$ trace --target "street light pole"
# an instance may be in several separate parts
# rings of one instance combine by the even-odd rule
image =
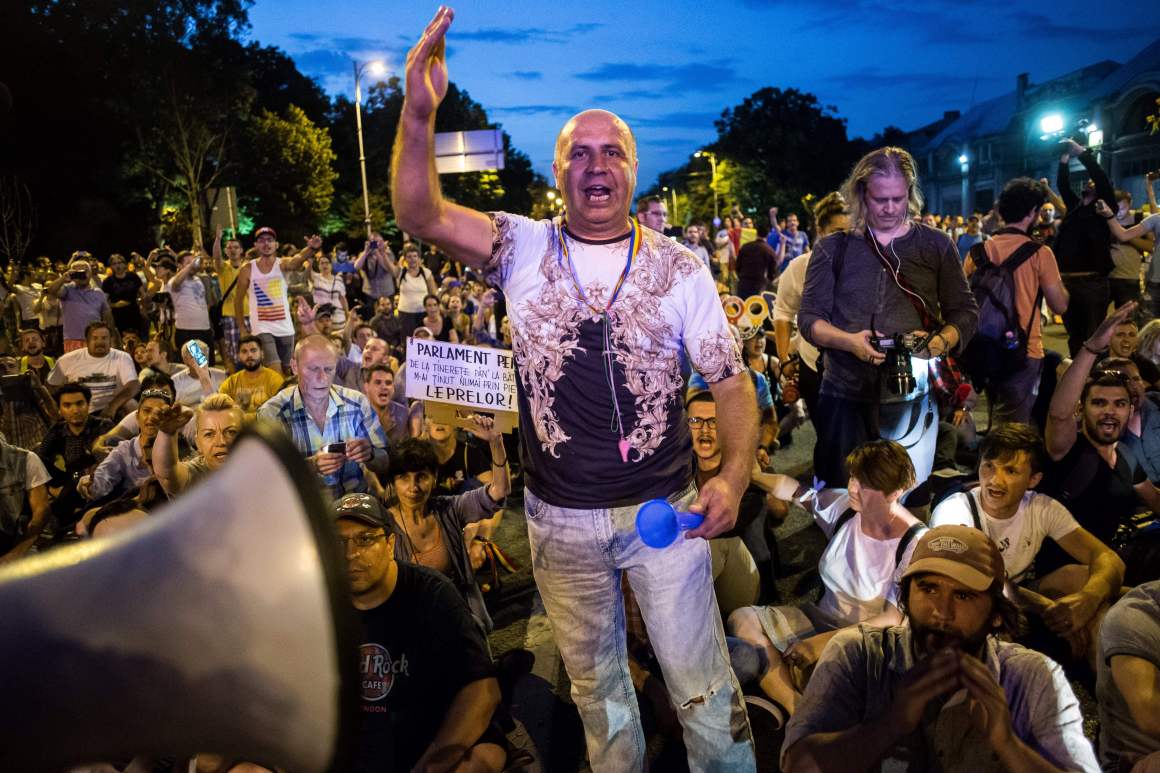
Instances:
[[[364,219],[368,242],[372,237],[372,224],[369,206],[369,198],[366,169],[364,144],[361,117],[361,76],[367,68],[378,70],[382,68],[382,63],[377,61],[368,62],[362,65],[354,61],[355,89],[354,94],[357,132],[364,212]]]
[[[716,157],[713,151],[702,151],[695,152],[694,157],[707,157],[711,165],[711,188],[713,192],[714,212],[714,217],[715,225],[719,220],[719,214],[717,184],[717,170]]]

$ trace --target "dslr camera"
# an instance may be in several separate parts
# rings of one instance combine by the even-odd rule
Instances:
[[[913,374],[912,361],[912,354],[917,348],[921,348],[921,341],[917,340],[913,333],[897,333],[883,336],[871,335],[870,342],[875,349],[886,356],[880,371],[890,393],[899,396],[908,394],[916,388],[916,381]]]

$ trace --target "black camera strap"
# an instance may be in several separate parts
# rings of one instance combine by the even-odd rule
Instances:
[[[878,245],[875,237],[867,231],[864,237],[870,244],[872,251],[888,274],[892,276],[916,310],[922,320],[923,327],[933,334],[939,332],[944,325],[942,321],[933,317],[926,305],[921,299],[921,295],[915,290],[902,271],[900,259],[897,271],[885,257]]]

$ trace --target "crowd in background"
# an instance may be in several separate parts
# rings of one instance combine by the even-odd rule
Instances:
[[[995,630],[1052,655],[1099,697],[1100,753],[1108,770],[1155,758],[1160,746],[1157,695],[1135,689],[1160,671],[1160,540],[1152,517],[1160,498],[1160,269],[1153,258],[1160,222],[1150,174],[1147,205],[1140,208],[1089,167],[1091,184],[1074,192],[1062,171],[1054,192],[1046,180],[1012,180],[991,211],[967,217],[905,211],[897,273],[910,271],[904,239],[923,239],[930,262],[950,260],[955,278],[894,277],[899,291],[920,299],[913,326],[926,332],[893,372],[905,385],[891,392],[880,379],[897,355],[882,341],[873,320],[858,320],[840,282],[885,245],[849,235],[875,218],[850,206],[851,190],[831,193],[800,213],[746,216],[736,207],[719,225],[696,222],[670,229],[661,198],[638,201],[638,222],[684,243],[711,271],[756,390],[763,431],[736,528],[712,541],[715,587],[760,750],[761,711],[792,719],[786,745],[827,727],[810,703],[827,699],[809,675],[816,667],[830,690],[835,673],[822,667],[822,651],[835,634],[865,624],[893,627],[914,611],[913,583],[898,585],[927,525],[972,527],[988,535],[1001,553],[1011,617]],[[357,251],[312,236],[301,245],[280,244],[272,229],[260,228],[251,246],[219,232],[210,249],[41,258],[9,266],[2,285],[0,459],[0,561],[127,528],[226,462],[233,439],[255,417],[281,423],[347,518],[387,530],[395,559],[436,569],[459,589],[480,632],[493,627],[478,574],[507,559],[493,537],[507,496],[520,488],[518,440],[480,416],[458,428],[426,417],[423,403],[405,396],[407,339],[512,348],[503,295],[451,258],[410,242],[391,246],[377,233]],[[793,501],[805,506],[830,541],[818,563],[825,589],[817,604],[779,606],[777,527]],[[989,312],[976,275],[1011,257],[1031,242],[1011,280],[1018,338],[1006,373],[969,357]],[[634,686],[678,744],[677,707],[653,685],[662,677],[628,585],[624,587]],[[692,371],[684,404],[692,436],[690,463],[699,484],[715,474],[721,459],[712,394]],[[1039,749],[1059,765],[1093,766],[1071,691],[1056,678],[1055,728]],[[818,431],[814,487],[773,473],[773,458],[806,420]],[[892,438],[884,419],[889,406],[915,407],[907,430]],[[1070,351],[1057,353],[1044,345],[1043,326],[1063,321]],[[847,408],[865,403],[882,423],[864,432],[835,424],[862,421]],[[985,397],[992,419],[977,429],[972,409]],[[857,378],[870,379],[870,397],[855,395]],[[1090,152],[1072,148],[1071,157],[1088,166]]]

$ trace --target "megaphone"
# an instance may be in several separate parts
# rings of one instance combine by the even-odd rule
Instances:
[[[744,303],[741,298],[733,295],[728,295],[721,299],[722,306],[728,322],[734,325],[744,312]]]
[[[753,327],[760,328],[769,316],[769,306],[763,295],[754,295],[744,300],[744,305],[745,313],[748,317]]]
[[[296,771],[345,770],[349,765],[349,740],[358,703],[357,630],[342,558],[316,477],[280,430],[255,426],[238,439],[225,465],[173,503],[131,529],[106,539],[78,543],[10,564],[0,574],[0,771],[59,771],[75,764],[131,758],[136,755],[191,756],[201,751]]]

